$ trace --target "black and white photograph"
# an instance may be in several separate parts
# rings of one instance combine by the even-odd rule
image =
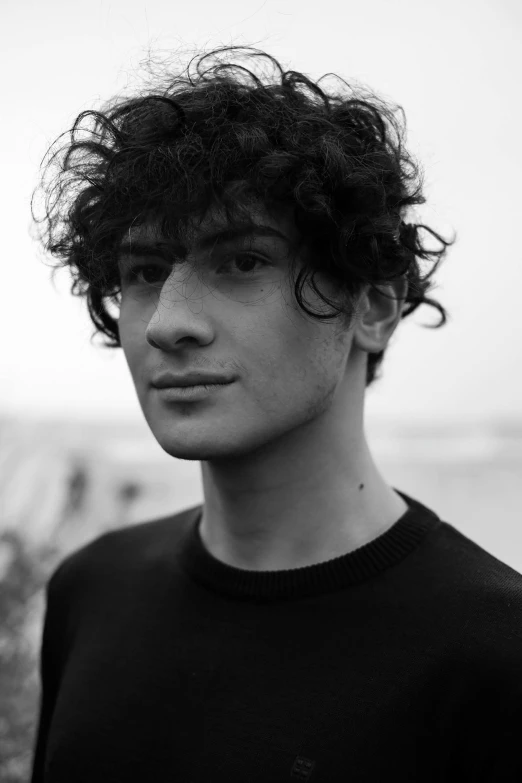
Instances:
[[[522,167],[522,6],[514,0],[370,0],[363,2],[276,0],[170,3],[165,0],[98,0],[93,3],[7,1],[2,8],[1,204],[3,220],[0,401],[0,783],[521,783],[522,774],[522,254],[519,237]]]

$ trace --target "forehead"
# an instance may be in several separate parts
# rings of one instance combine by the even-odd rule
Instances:
[[[270,211],[259,201],[252,199],[242,206],[246,211],[238,220],[238,224],[243,229],[261,227],[272,229],[280,234],[292,245],[297,242],[299,233],[293,220],[291,208],[282,207],[276,211]],[[179,227],[178,232],[179,239],[185,247],[189,248],[204,239],[225,230],[230,226],[224,207],[220,206],[213,206],[202,219],[190,219],[186,225]],[[157,241],[162,239],[161,229],[158,221],[152,218],[138,225],[131,225],[124,234],[123,240]]]

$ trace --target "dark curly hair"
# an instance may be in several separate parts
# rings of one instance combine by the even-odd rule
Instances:
[[[392,108],[368,89],[354,88],[338,77],[344,88],[327,92],[318,83],[298,71],[285,71],[274,57],[254,47],[228,46],[191,58],[187,67],[173,75],[170,70],[135,97],[110,99],[100,110],[83,111],[75,121],[67,144],[53,153],[54,141],[42,162],[44,173],[30,203],[35,223],[44,225],[37,234],[45,250],[60,261],[52,272],[68,265],[72,276],[71,294],[86,298],[95,336],[99,331],[109,338],[104,347],[121,347],[117,320],[109,306],[121,304],[121,282],[114,249],[128,226],[148,223],[153,218],[167,239],[176,237],[192,218],[201,217],[216,203],[225,208],[228,221],[245,220],[243,195],[259,197],[269,211],[290,204],[305,253],[299,275],[291,263],[295,297],[302,310],[320,320],[342,316],[349,326],[364,285],[372,287],[405,276],[409,285],[401,313],[403,319],[423,303],[435,307],[442,316],[435,329],[447,322],[446,310],[426,294],[434,284],[429,281],[453,240],[447,241],[424,224],[404,222],[408,208],[426,201],[422,194],[423,172],[404,147],[406,120],[401,106]],[[313,312],[303,303],[302,291],[308,281],[324,303],[335,309],[329,314]],[[226,54],[233,53],[272,66],[272,74],[256,74],[243,65],[226,61]],[[316,286],[315,274],[324,275],[334,283],[341,301],[332,301]],[[366,387],[373,383],[385,352],[368,353]],[[427,230],[443,244],[439,251],[425,248],[419,230]],[[36,218],[33,200],[41,187],[44,193],[44,215]],[[428,261],[437,259],[429,272],[421,274],[420,259]],[[394,115],[398,109],[402,113],[403,127]]]

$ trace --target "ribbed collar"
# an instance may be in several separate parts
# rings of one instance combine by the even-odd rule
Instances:
[[[375,539],[351,552],[323,562],[299,568],[273,571],[252,571],[231,566],[215,558],[205,547],[199,533],[199,526],[202,514],[202,505],[191,510],[187,530],[182,542],[180,555],[182,568],[195,580],[208,589],[239,600],[295,600],[336,591],[372,578],[402,560],[418,546],[426,534],[440,525],[441,520],[434,512],[415,499],[394,488],[408,505],[408,509],[394,525]]]

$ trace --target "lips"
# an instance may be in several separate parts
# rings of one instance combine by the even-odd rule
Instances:
[[[216,399],[221,393],[226,394],[225,390],[227,386],[232,386],[233,382],[228,383],[210,384],[203,385],[175,386],[156,388],[157,396],[163,403],[169,404],[193,402],[197,402]]]
[[[224,385],[232,382],[235,379],[223,375],[199,373],[195,372],[177,376],[172,373],[168,372],[160,375],[152,380],[152,385],[157,388],[184,387],[199,385]]]

